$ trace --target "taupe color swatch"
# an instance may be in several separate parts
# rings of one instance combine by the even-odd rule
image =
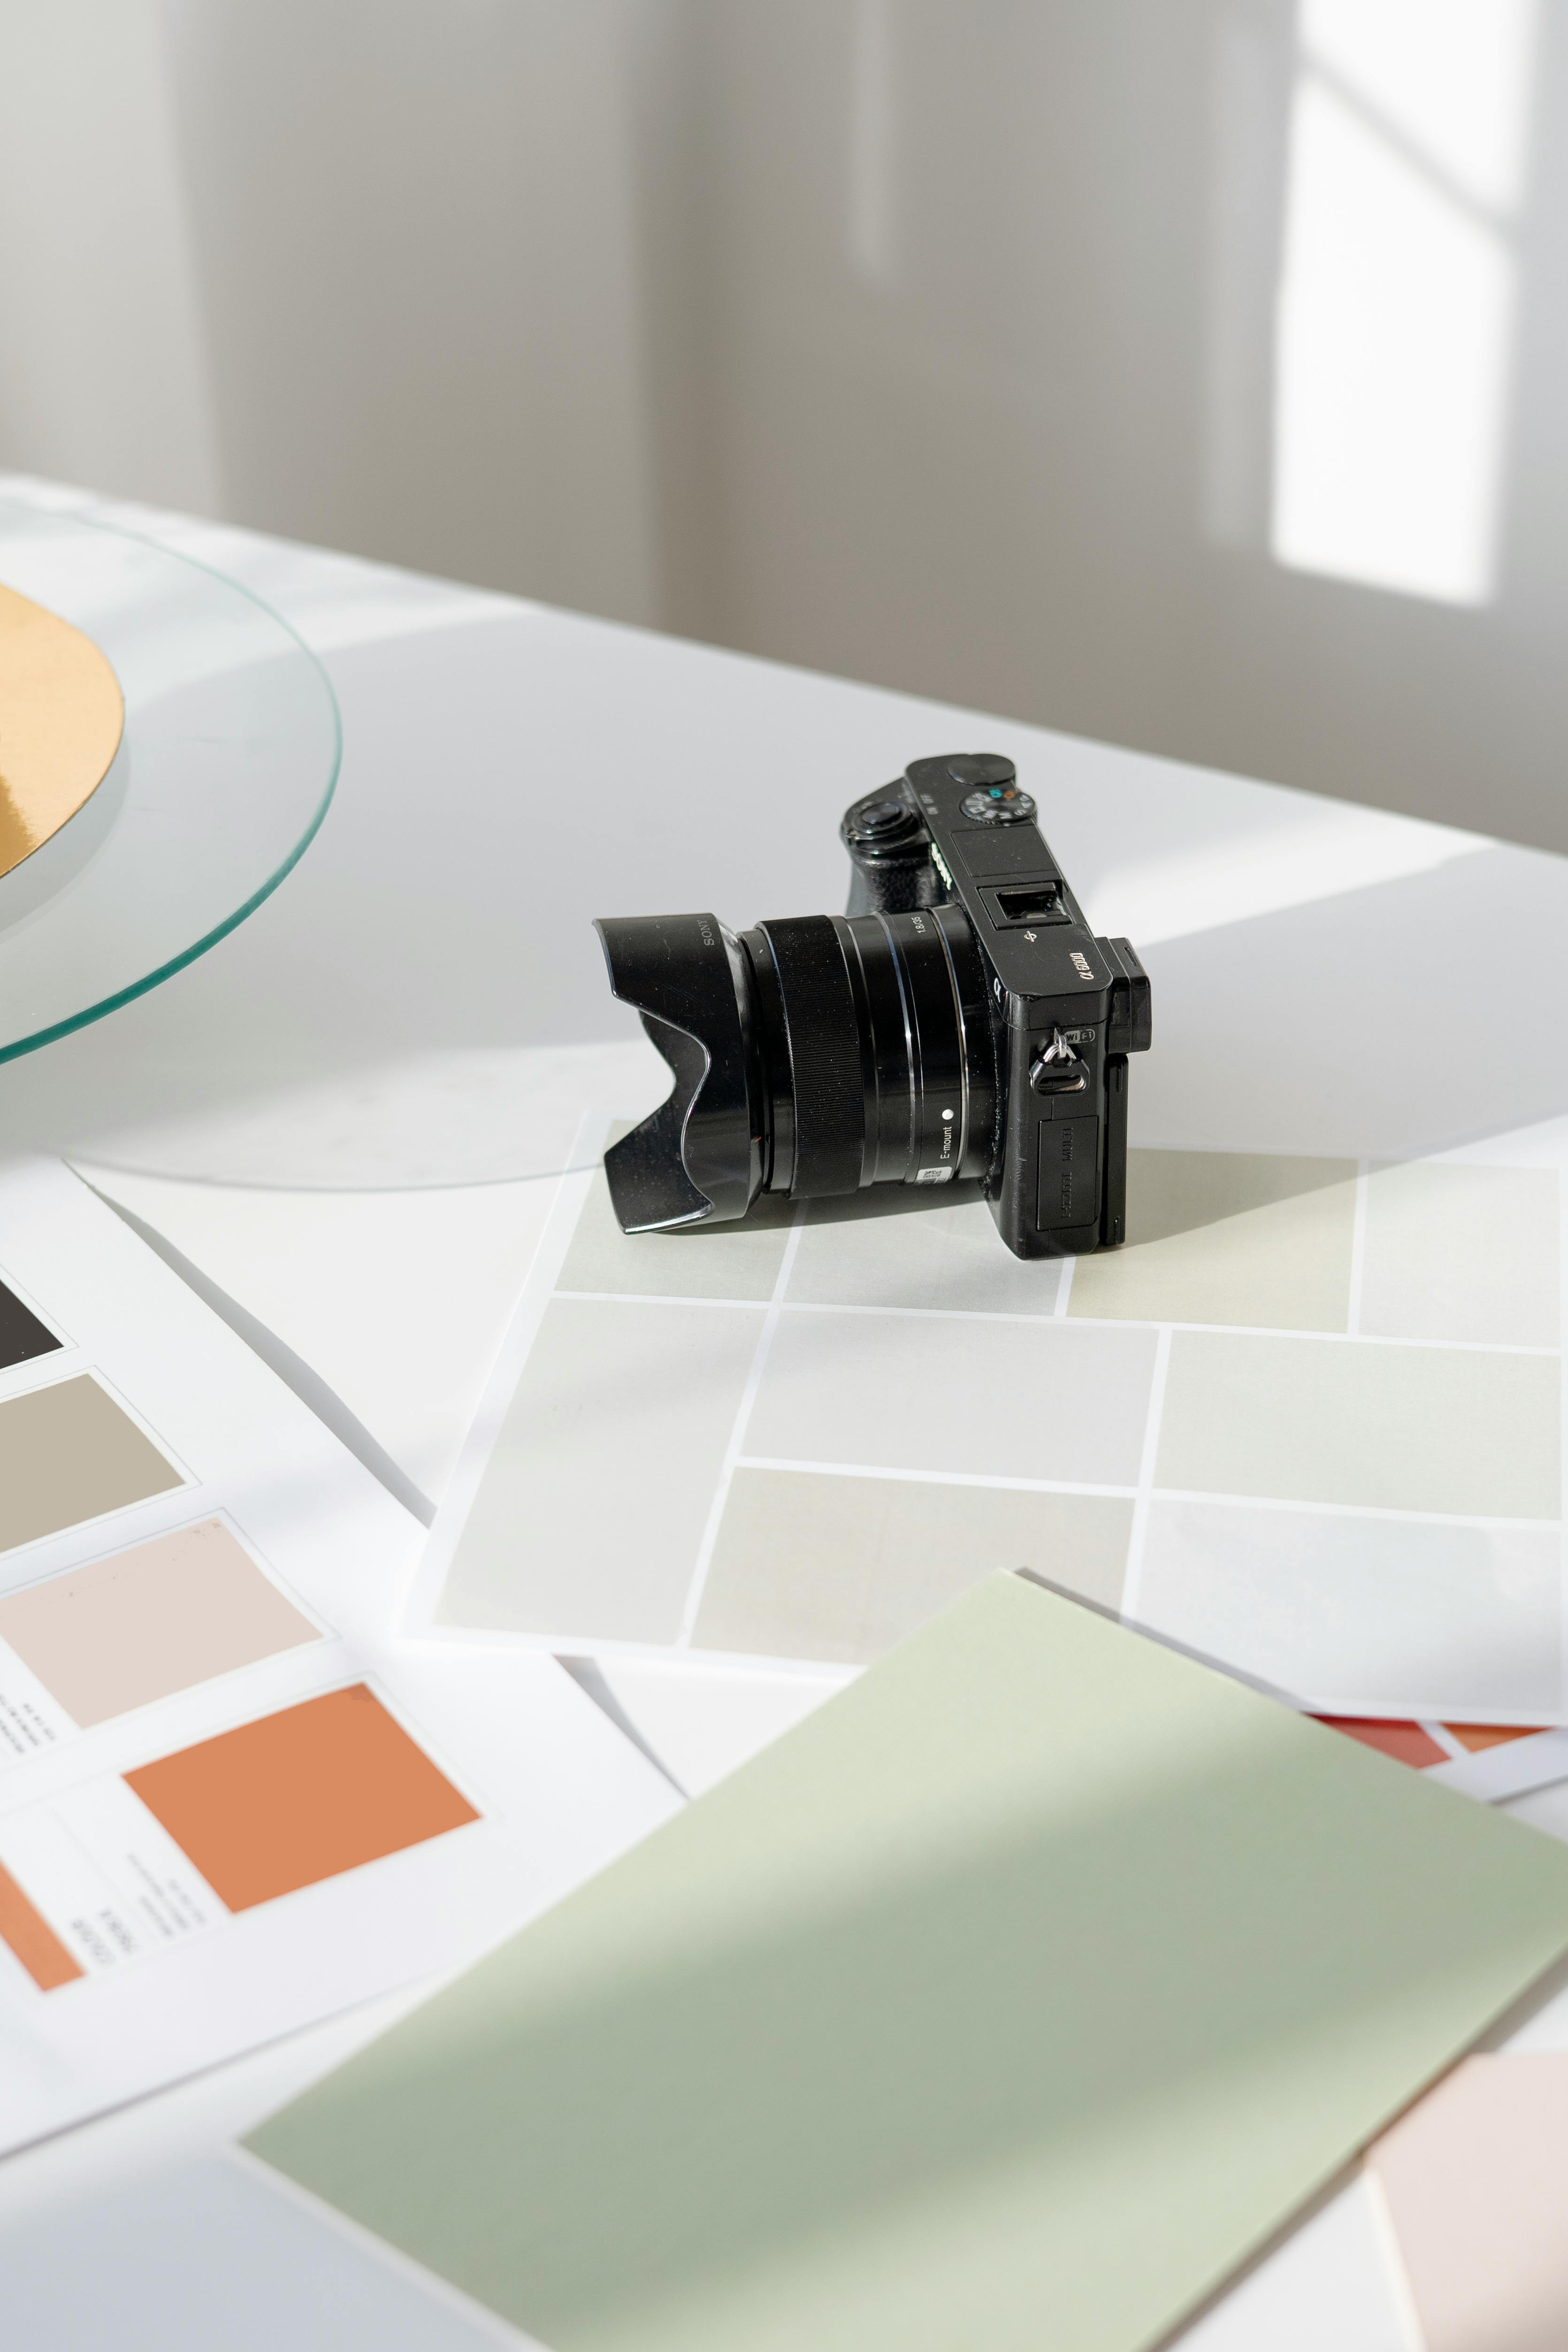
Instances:
[[[1054,1310],[1061,1268],[1060,1260],[1019,1260],[1002,1245],[990,1213],[973,1186],[966,1185],[939,1206],[915,1205],[912,1187],[876,1186],[849,1199],[813,1203],[794,1259],[787,1296],[794,1301],[1050,1316]]]
[[[1133,1150],[1128,1158],[1127,1242],[1123,1248],[1076,1261],[1069,1302],[1069,1315],[1343,1332],[1348,1318],[1355,1211],[1355,1163],[1324,1159],[1171,1150]]]
[[[1415,1162],[1375,1168],[1368,1178],[1360,1329],[1388,1337],[1556,1347],[1560,1341],[1560,1187],[1556,1171]]]
[[[1395,1693],[1421,1711],[1554,1716],[1562,1689],[1561,1539],[1555,1531],[1490,1528],[1222,1505],[1154,1503],[1145,1532],[1137,1619],[1307,1700],[1353,1713],[1358,1702],[1379,1707]]]
[[[0,1402],[0,1550],[13,1548],[183,1485],[181,1475],[91,1375],[82,1374]]]
[[[1203,1332],[1173,1334],[1155,1483],[1162,1487],[1469,1516],[1555,1519],[1560,1507],[1559,1366],[1555,1358]]]
[[[1125,1486],[1136,1480],[1155,1345],[1154,1333],[1067,1325],[800,1311],[785,1307],[768,1356],[745,1442],[749,1455]]]
[[[989,1579],[801,1724],[250,2137],[251,2148],[298,2183],[560,2352],[1148,2352],[1568,1948],[1568,1852],[1380,1755],[1013,1576]]]
[[[697,1649],[864,1664],[875,1659],[996,1568],[1033,1567],[1060,1584],[1115,1609],[1120,1601],[1133,1509],[1127,1500],[918,1481],[741,1468],[732,1481],[693,1637]]]
[[[0,1600],[0,1635],[83,1728],[262,1658],[321,1638],[319,1630],[271,1583],[222,1522],[210,1521],[164,1536]]]
[[[744,1222],[670,1233],[626,1235],[616,1222],[602,1169],[593,1178],[557,1282],[559,1290],[653,1297],[684,1297],[767,1301],[774,1289],[796,1204],[786,1199],[763,1198]]]
[[[762,1326],[761,1308],[622,1305],[612,1300],[554,1298],[549,1304],[452,1561],[440,1611],[442,1622],[666,1643],[676,1635],[712,1498]]]

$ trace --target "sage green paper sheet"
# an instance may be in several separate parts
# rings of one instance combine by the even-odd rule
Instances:
[[[258,2130],[249,2147],[297,2182],[559,2352],[1126,2352],[1161,2338],[1568,1947],[1568,1850],[1206,1668],[1012,1576],[998,1575],[961,1600],[805,1723]]]

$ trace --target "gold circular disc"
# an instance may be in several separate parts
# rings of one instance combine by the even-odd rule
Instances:
[[[78,812],[106,776],[119,748],[124,723],[124,702],[114,671],[102,652],[73,625],[7,587],[0,584],[0,877],[8,873],[48,840]]]

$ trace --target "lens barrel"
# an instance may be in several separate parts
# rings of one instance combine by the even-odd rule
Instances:
[[[612,1202],[627,1232],[737,1219],[762,1191],[801,1199],[849,1194],[873,1182],[937,1183],[987,1173],[996,1148],[995,1053],[981,958],[962,909],[946,906],[902,912],[769,919],[734,936],[709,915],[604,919],[597,924],[616,996],[635,1006],[674,1075],[674,1089],[659,1109],[605,1154]]]

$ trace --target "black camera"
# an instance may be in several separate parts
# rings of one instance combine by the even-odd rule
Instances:
[[[604,1155],[612,1199],[622,1229],[633,1234],[741,1218],[763,1192],[808,1199],[849,1194],[879,1181],[929,1186],[977,1178],[1004,1242],[1021,1257],[1084,1253],[1121,1243],[1124,1234],[1128,1055],[1150,1045],[1150,983],[1128,941],[1092,937],[1035,822],[1036,807],[1005,757],[956,755],[915,761],[899,782],[852,804],[840,829],[854,867],[847,915],[771,919],[735,935],[709,913],[608,919],[597,922],[615,996],[633,1006],[675,1076],[670,1097]]]

